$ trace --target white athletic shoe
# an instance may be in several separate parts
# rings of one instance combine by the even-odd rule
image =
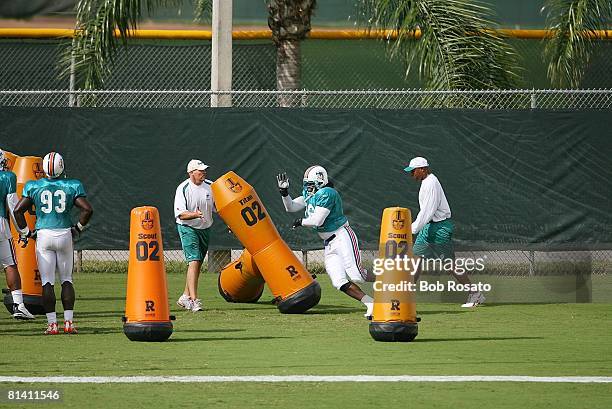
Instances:
[[[181,295],[177,302],[177,305],[183,308],[188,310],[192,310],[193,304],[191,299],[187,295],[183,294],[184,295]]]
[[[372,317],[373,313],[374,303],[372,302],[368,302],[370,303],[365,303],[367,310],[365,314],[364,313],[364,317],[369,319]]]
[[[192,306],[191,311],[194,312],[201,311],[203,310],[203,306],[201,301],[200,299],[196,299],[192,301]]]
[[[34,320],[35,316],[29,312],[23,303],[21,304],[14,304],[13,311],[13,316],[15,319],[22,320]]]
[[[468,295],[468,299],[465,303],[461,305],[461,307],[466,308],[472,308],[484,303],[485,299],[486,299],[484,295],[480,292],[474,292],[476,293],[471,293]]]

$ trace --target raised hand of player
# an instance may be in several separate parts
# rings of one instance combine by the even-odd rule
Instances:
[[[284,171],[283,173],[279,173],[277,176],[277,181],[280,194],[284,197],[288,196],[289,180],[286,173]]]

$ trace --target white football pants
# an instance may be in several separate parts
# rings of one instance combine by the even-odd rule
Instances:
[[[71,229],[43,229],[38,231],[36,243],[36,252],[38,267],[40,273],[42,285],[49,283],[55,284],[55,272],[58,272],[60,283],[68,282],[72,282],[73,260],[73,245]]]
[[[13,240],[11,236],[8,220],[4,217],[0,217],[0,266],[3,268],[13,265],[17,265],[15,250]]]
[[[366,270],[362,268],[359,247],[357,238],[351,227],[347,223],[334,232],[335,236],[325,247],[325,267],[334,287],[339,290],[347,282],[361,283],[365,282]]]

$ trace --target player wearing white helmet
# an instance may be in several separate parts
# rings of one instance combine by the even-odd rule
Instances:
[[[23,190],[22,197],[15,209],[15,217],[18,225],[25,230],[19,240],[25,248],[32,234],[27,227],[24,214],[34,204],[36,211],[36,230],[37,234],[36,249],[37,261],[43,287],[43,307],[47,315],[48,325],[45,334],[50,335],[59,334],[55,309],[56,298],[54,290],[55,272],[58,272],[61,284],[61,298],[64,311],[64,333],[77,333],[73,320],[75,293],[72,281],[73,257],[73,239],[84,230],[93,212],[91,205],[86,198],[84,187],[79,180],[63,178],[64,172],[64,161],[59,153],[51,152],[43,158],[43,170],[48,178],[27,182]],[[80,211],[78,222],[74,225],[69,214],[75,205]]]
[[[28,320],[35,318],[27,309],[23,302],[23,297],[20,277],[17,265],[13,240],[11,234],[9,224],[9,217],[13,220],[13,224],[17,226],[14,217],[14,209],[17,202],[16,187],[16,175],[7,168],[8,161],[3,150],[0,149],[0,263],[5,271],[7,285],[11,293],[13,301],[13,317],[17,319]]]
[[[54,179],[58,178],[63,175],[65,170],[64,165],[63,157],[58,153],[54,152],[49,152],[43,159],[43,170],[48,179]]]
[[[304,175],[302,195],[295,199],[291,198],[288,191],[289,183],[286,173],[277,174],[277,181],[284,205],[287,212],[296,212],[305,209],[304,218],[296,219],[292,227],[296,228],[300,226],[315,228],[319,236],[324,242],[325,250],[325,267],[334,287],[353,298],[362,302],[366,307],[365,317],[372,316],[373,304],[373,299],[364,293],[356,283],[362,283],[373,279],[361,265],[360,251],[357,238],[344,215],[341,196],[329,180],[327,172],[322,166],[316,165],[307,168]]]

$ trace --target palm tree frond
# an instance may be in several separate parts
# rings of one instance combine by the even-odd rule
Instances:
[[[206,19],[212,15],[212,0],[195,0],[195,6],[194,8],[195,12],[195,16],[194,20],[197,22],[200,22]]]
[[[159,7],[179,6],[182,2],[181,0],[80,0],[76,5],[77,23],[74,37],[70,46],[64,52],[60,63],[63,75],[69,75],[74,70],[78,84],[85,89],[97,89],[102,87],[106,76],[110,73],[120,41],[125,45],[129,36],[137,27],[142,18],[142,11],[145,10],[150,14]],[[116,29],[119,33],[119,39],[115,34]]]
[[[547,0],[544,9],[547,13],[547,28],[555,33],[545,46],[544,55],[548,63],[547,73],[554,86],[577,88],[583,76],[590,59],[593,49],[593,35],[595,31],[609,28],[612,24],[612,2],[608,0]]]
[[[493,12],[485,5],[476,1],[462,0],[360,0],[360,20],[369,30],[388,29],[394,30],[398,37],[395,41],[388,40],[392,56],[401,56],[407,65],[406,75],[414,64],[418,64],[419,75],[424,79],[426,88],[434,90],[505,89],[515,87],[519,79],[516,53],[500,34],[494,30]],[[420,31],[420,38],[416,41],[414,35]]]

